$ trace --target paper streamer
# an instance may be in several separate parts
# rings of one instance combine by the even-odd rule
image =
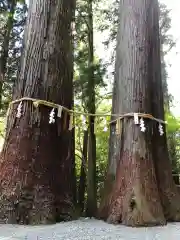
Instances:
[[[70,115],[69,124],[69,130],[70,132],[73,128],[73,114]]]
[[[57,117],[61,118],[62,116],[63,107],[61,106],[59,106],[58,109]]]

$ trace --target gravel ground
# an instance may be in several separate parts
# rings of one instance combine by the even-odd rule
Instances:
[[[0,225],[0,240],[87,240],[91,239],[94,240],[98,239],[109,240],[180,240],[180,223],[173,223],[163,227],[139,228],[134,228],[126,227],[121,225],[117,226],[107,224],[102,221],[91,219],[80,219],[80,220],[63,223],[53,225],[43,226],[28,226],[6,225]]]

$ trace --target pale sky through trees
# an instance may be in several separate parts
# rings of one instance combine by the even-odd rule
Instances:
[[[171,13],[170,16],[172,20],[172,26],[170,30],[170,34],[172,34],[176,42],[176,46],[170,51],[166,58],[166,62],[171,65],[168,68],[168,76],[169,74],[168,85],[169,91],[174,97],[174,105],[177,105],[173,108],[173,112],[176,116],[180,116],[180,16],[179,12],[180,6],[180,0],[161,0],[159,1],[167,5],[168,9],[171,9]]]
[[[180,6],[180,0],[159,0],[159,2],[166,4],[167,8],[171,10],[170,15],[172,22],[171,28],[169,32],[173,37],[176,42],[176,46],[167,54],[166,59],[165,59],[168,65],[167,72],[168,70],[168,85],[169,93],[173,95],[174,99],[174,107],[172,107],[172,110],[175,116],[179,116],[180,118],[180,16],[179,12]],[[95,39],[96,51],[99,56],[99,57],[103,57],[103,61],[104,60],[109,57],[110,49],[106,52],[103,47],[101,43],[103,39],[103,37],[102,33],[95,34]],[[110,70],[112,71],[114,67],[115,66],[111,66]],[[105,32],[104,36],[107,34]]]

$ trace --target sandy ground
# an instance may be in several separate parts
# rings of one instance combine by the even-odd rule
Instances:
[[[119,226],[110,225],[98,220],[90,219],[80,219],[80,220],[69,222],[52,225],[46,226],[28,226],[6,225],[0,225],[0,240],[62,240],[86,240],[90,239],[94,240],[98,239],[111,240],[180,240],[180,223],[175,223],[169,224],[164,227],[140,228],[132,228],[119,225]]]

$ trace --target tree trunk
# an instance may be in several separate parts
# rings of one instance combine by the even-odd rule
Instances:
[[[174,182],[172,174],[172,168],[169,157],[168,150],[167,146],[166,133],[162,136],[159,135],[157,125],[156,126],[153,136],[154,155],[153,157],[156,170],[156,174],[158,183],[159,191],[165,217],[169,221],[180,221],[180,196],[177,188]],[[158,2],[154,0],[153,8],[154,16],[154,24],[152,30],[152,37],[153,47],[151,50],[151,59],[153,64],[152,66],[153,71],[151,71],[152,75],[151,77],[152,81],[152,98],[153,102],[152,113],[157,118],[164,119],[164,107],[163,109],[164,104],[163,87],[161,77],[160,60],[161,62],[160,54],[160,50],[159,27],[157,23],[159,19]]]
[[[72,215],[73,204],[74,168],[74,156],[73,132],[68,130],[68,118],[65,113],[53,124],[49,124],[49,114],[52,109],[40,105],[38,109],[33,108],[32,102],[27,101],[23,101],[23,116],[20,118],[16,118],[16,105],[12,108],[8,121],[6,137],[1,156],[0,173],[1,188],[0,213],[0,221],[8,223],[39,224],[71,219]],[[71,24],[75,6],[75,0],[66,1],[66,0],[53,1],[47,0],[42,1],[38,0],[31,0],[29,3],[29,9],[24,41],[25,45],[21,61],[21,69],[15,91],[13,95],[13,99],[18,99],[22,97],[28,97],[41,99],[54,102],[68,108],[72,108],[72,100],[73,96],[72,83],[73,76]]]
[[[97,207],[97,197],[96,176],[96,138],[94,130],[95,117],[91,116],[89,118],[89,128],[88,149],[88,163],[87,184],[87,199],[86,214],[89,218],[96,215]],[[92,0],[88,0],[88,46],[89,50],[88,55],[89,56],[88,63],[88,70],[89,68],[88,77],[88,112],[95,114],[95,89],[94,68],[94,57],[93,36],[93,19]]]
[[[146,133],[141,132],[138,125],[135,126],[133,118],[125,118],[122,122],[122,131],[117,145],[118,149],[118,156],[116,175],[115,179],[109,195],[107,195],[101,205],[100,214],[104,219],[111,223],[116,223],[121,222],[126,225],[137,226],[164,224],[166,223],[157,182],[156,173],[154,166],[154,162],[159,160],[155,159],[153,150],[154,146],[152,132],[152,120],[144,120],[147,125]],[[157,7],[156,0],[142,0],[138,1],[130,0],[122,0],[120,3],[120,23],[118,31],[115,73],[115,89],[114,96],[116,103],[113,112],[118,113],[138,112],[145,113],[152,113],[152,93],[154,89],[152,86],[152,72],[161,71],[160,63],[159,61],[156,69],[153,68],[154,64],[152,56],[152,51],[160,51],[160,48],[154,50],[157,43],[153,41],[157,33],[152,30],[158,26],[155,7]],[[160,108],[163,109],[163,103],[156,101]]]
[[[80,209],[81,213],[83,213],[84,209],[85,197],[86,181],[86,172],[87,154],[88,138],[88,131],[84,131],[83,147],[82,160],[81,166],[80,179],[78,193],[78,202]]]
[[[14,18],[14,14],[17,0],[13,0],[11,1],[10,1],[8,5],[8,9],[9,13],[8,14],[7,23],[5,27],[6,27],[3,40],[1,52],[0,61],[0,110],[2,107],[2,96],[3,84],[5,80],[6,68],[7,63],[8,59],[8,55],[9,47],[10,38],[13,26]]]

